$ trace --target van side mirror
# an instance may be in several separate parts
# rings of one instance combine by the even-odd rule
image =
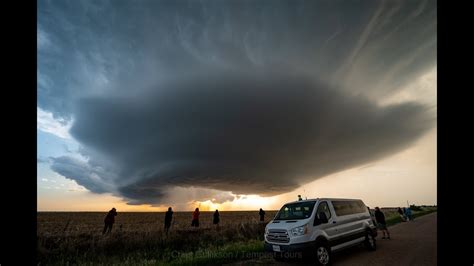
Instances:
[[[326,212],[320,212],[319,215],[319,219],[321,223],[328,223],[328,219],[325,213]]]

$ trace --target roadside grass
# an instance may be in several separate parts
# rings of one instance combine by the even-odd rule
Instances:
[[[263,241],[259,240],[251,240],[244,242],[229,243],[219,247],[209,247],[190,252],[169,251],[167,256],[154,258],[151,254],[144,252],[139,252],[129,253],[126,257],[120,256],[96,256],[89,260],[86,256],[78,259],[72,263],[66,258],[57,261],[52,265],[139,265],[219,265],[232,262],[258,258],[265,256],[263,245]]]
[[[387,215],[386,220],[386,225],[388,226],[392,226],[399,223],[403,222],[401,218],[398,213],[394,212],[396,213],[391,213]],[[427,214],[432,213],[437,211],[437,208],[431,207],[427,208],[422,208],[422,210],[420,211],[414,211],[412,212],[413,216],[413,218],[416,218]]]
[[[211,249],[200,250],[194,253],[188,253],[182,254],[177,258],[172,261],[168,262],[167,265],[213,265],[226,263],[256,258],[260,257],[264,255],[263,241],[259,240],[251,240],[246,242],[236,243],[229,244],[219,248]]]
[[[263,246],[264,224],[250,222],[246,223],[237,222],[218,228],[202,228],[198,230],[188,229],[177,229],[165,235],[161,230],[151,231],[130,231],[122,232],[118,231],[111,235],[104,236],[91,233],[49,235],[43,234],[38,237],[38,247],[37,252],[39,265],[156,265],[192,265],[206,265],[216,261],[222,262],[240,260],[253,253],[260,252],[259,256],[263,254]]]

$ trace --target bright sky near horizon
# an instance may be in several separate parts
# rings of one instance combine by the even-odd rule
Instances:
[[[131,1],[83,1],[66,4],[62,1],[38,1],[38,38],[37,177],[38,211],[105,211],[114,206],[119,211],[163,211],[170,205],[176,210],[191,210],[199,205],[202,210],[240,210],[279,209],[284,202],[296,200],[299,194],[306,198],[327,197],[361,198],[369,206],[404,206],[408,203],[432,205],[437,203],[437,143],[436,111],[437,93],[436,40],[436,1],[395,2],[391,1],[340,2],[310,1],[241,2],[238,9],[229,1]]]

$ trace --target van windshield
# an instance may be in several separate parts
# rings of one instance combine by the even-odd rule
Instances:
[[[282,207],[277,214],[274,220],[291,220],[306,219],[310,217],[312,213],[314,206],[316,202],[314,201],[308,201],[306,202],[300,202],[287,204]]]

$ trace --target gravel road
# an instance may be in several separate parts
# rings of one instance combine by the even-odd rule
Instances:
[[[363,248],[356,247],[342,251],[334,256],[334,265],[437,265],[437,213],[432,213],[418,218],[411,222],[406,222],[398,224],[388,228],[391,234],[391,240],[381,239],[381,231],[377,239],[377,250],[374,252],[364,252]]]

